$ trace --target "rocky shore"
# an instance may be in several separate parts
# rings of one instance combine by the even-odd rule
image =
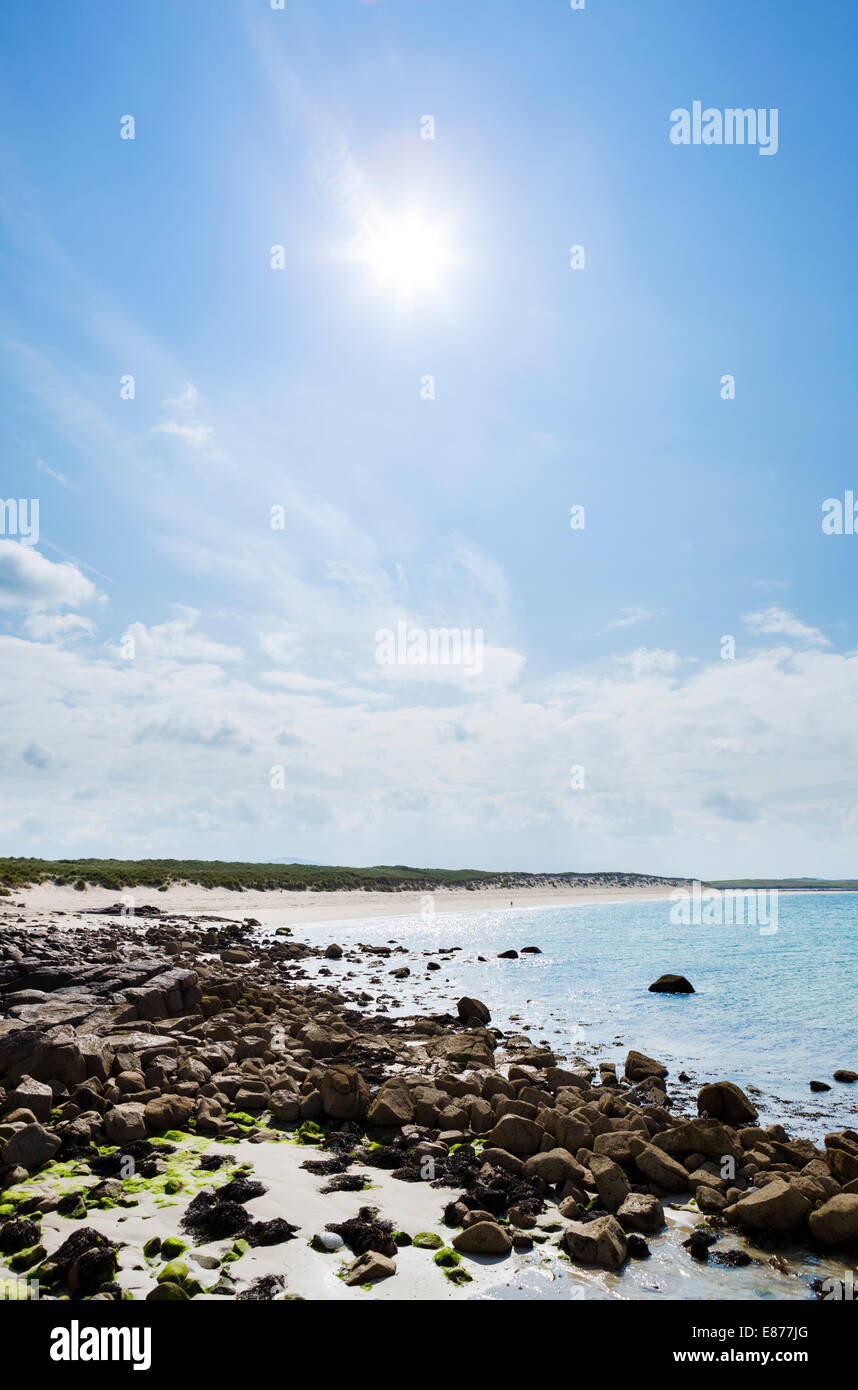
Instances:
[[[851,1269],[858,1258],[858,1132],[843,1128],[817,1145],[776,1125],[762,1126],[756,1105],[736,1084],[716,1079],[700,1088],[694,1113],[672,1093],[673,1079],[660,1061],[631,1049],[622,1068],[558,1055],[540,1042],[493,1027],[490,1002],[454,997],[446,1014],[392,1018],[379,1001],[410,974],[395,945],[307,945],[289,933],[262,935],[257,924],[139,907],[128,917],[119,903],[96,914],[21,915],[11,902],[0,920],[0,1283],[6,1296],[169,1299],[337,1297],[374,1290],[406,1275],[420,1297],[466,1297],[510,1261],[544,1252],[585,1278],[606,1271],[616,1276],[653,1257],[681,1214],[681,1258],[714,1272],[781,1261],[798,1245],[813,1259]],[[443,964],[444,948],[422,963],[427,973]]]

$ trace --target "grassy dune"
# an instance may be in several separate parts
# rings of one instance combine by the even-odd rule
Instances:
[[[377,891],[428,891],[442,887],[473,889],[488,887],[590,886],[594,883],[637,885],[669,884],[678,881],[620,872],[593,874],[531,874],[516,872],[497,873],[466,869],[456,870],[416,868],[401,865],[358,868],[334,866],[182,860],[150,860],[130,861],[107,859],[48,860],[4,857],[0,861],[0,882],[7,890],[45,882],[78,886],[95,885],[117,890],[138,886],[163,889],[180,882],[230,889],[331,891],[343,889]]]

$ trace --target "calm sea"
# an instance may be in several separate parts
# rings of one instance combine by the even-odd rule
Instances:
[[[399,964],[409,964],[413,978],[405,982],[390,981],[391,1013],[408,1013],[416,1006],[449,1011],[462,993],[476,996],[489,1004],[495,1025],[547,1041],[560,1053],[621,1062],[629,1046],[665,1061],[673,1078],[684,1068],[696,1087],[705,1080],[728,1079],[756,1088],[765,1123],[781,1119],[797,1132],[818,1138],[834,1125],[855,1127],[858,1116],[858,1086],[835,1083],[831,1074],[840,1067],[858,1071],[858,893],[781,893],[776,932],[753,925],[684,925],[671,921],[672,902],[663,900],[400,917],[294,928],[296,937],[334,939],[344,946],[398,942],[415,959],[396,958],[378,967],[382,975]],[[650,994],[647,986],[665,971],[686,975],[697,991],[688,997]],[[424,953],[453,945],[461,948],[439,972],[426,973]],[[543,954],[499,961],[499,951],[537,945]],[[817,1096],[808,1089],[811,1079],[826,1081],[833,1090]]]

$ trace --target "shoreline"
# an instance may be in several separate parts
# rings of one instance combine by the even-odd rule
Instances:
[[[557,1050],[525,1023],[492,1022],[489,1006],[443,987],[433,1004],[417,1002],[429,980],[440,982],[453,945],[410,951],[400,943],[334,945],[259,922],[303,907],[254,907],[251,895],[206,890],[197,914],[182,892],[141,895],[140,909],[154,898],[163,916],[92,915],[118,899],[108,889],[91,895],[42,887],[0,903],[0,1284],[38,1271],[42,1297],[101,1298],[384,1300],[522,1299],[813,1299],[820,1279],[837,1279],[858,1260],[858,1194],[848,1195],[858,1151],[846,1130],[825,1148],[767,1121],[739,1087],[708,1073],[691,1086],[677,1067],[633,1051],[610,1062]],[[630,889],[574,892],[579,905],[666,897]],[[856,1232],[846,1248],[828,1238],[840,1215],[827,1206],[842,1191]],[[366,893],[345,893],[341,921],[366,921]],[[87,1242],[87,1266],[66,1268],[62,1253],[70,1237]],[[454,892],[470,911],[521,911],[521,901],[494,906]],[[344,1282],[364,1254],[375,1263],[370,1277]],[[403,894],[384,894],[387,917],[403,917]],[[319,904],[309,928],[332,923],[329,903]],[[202,1200],[202,1231],[186,1224]],[[726,1179],[718,1167],[727,1153],[736,1168]],[[711,1096],[698,1118],[697,1090]]]
[[[224,920],[242,920],[252,915],[264,925],[308,926],[345,921],[368,921],[378,918],[420,916],[430,900],[435,916],[542,908],[670,899],[670,891],[662,887],[492,889],[465,890],[441,888],[429,893],[402,891],[393,893],[359,890],[313,892],[286,890],[230,890],[190,884],[173,884],[165,891],[142,889],[122,891],[92,886],[82,893],[72,887],[43,884],[14,891],[9,899],[0,899],[0,907],[12,908],[22,902],[28,912],[41,913],[62,912],[80,914],[98,913],[118,902],[157,907],[161,915],[196,914],[222,915]]]

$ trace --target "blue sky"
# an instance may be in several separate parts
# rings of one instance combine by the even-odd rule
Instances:
[[[855,537],[822,535],[821,502],[855,486],[855,296],[852,65],[858,20],[851,5],[591,0],[577,13],[563,0],[306,0],[152,1],[121,7],[93,0],[84,7],[7,5],[0,44],[2,498],[39,499],[39,544],[0,538],[0,668],[4,673],[2,845],[7,853],[157,855],[697,873],[854,874],[856,828]],[[779,148],[674,146],[669,137],[671,111],[693,103],[779,110]],[[376,632],[400,623],[484,632],[484,670],[378,666]],[[390,252],[404,254],[408,293],[388,276]],[[586,507],[586,529],[569,529],[571,505]],[[585,247],[586,269],[570,269],[571,245]],[[721,399],[723,375],[735,376],[736,400]],[[123,375],[134,375],[134,400],[119,398]],[[570,766],[585,768],[585,786],[570,788]],[[735,637],[735,660],[720,657],[725,634]]]

